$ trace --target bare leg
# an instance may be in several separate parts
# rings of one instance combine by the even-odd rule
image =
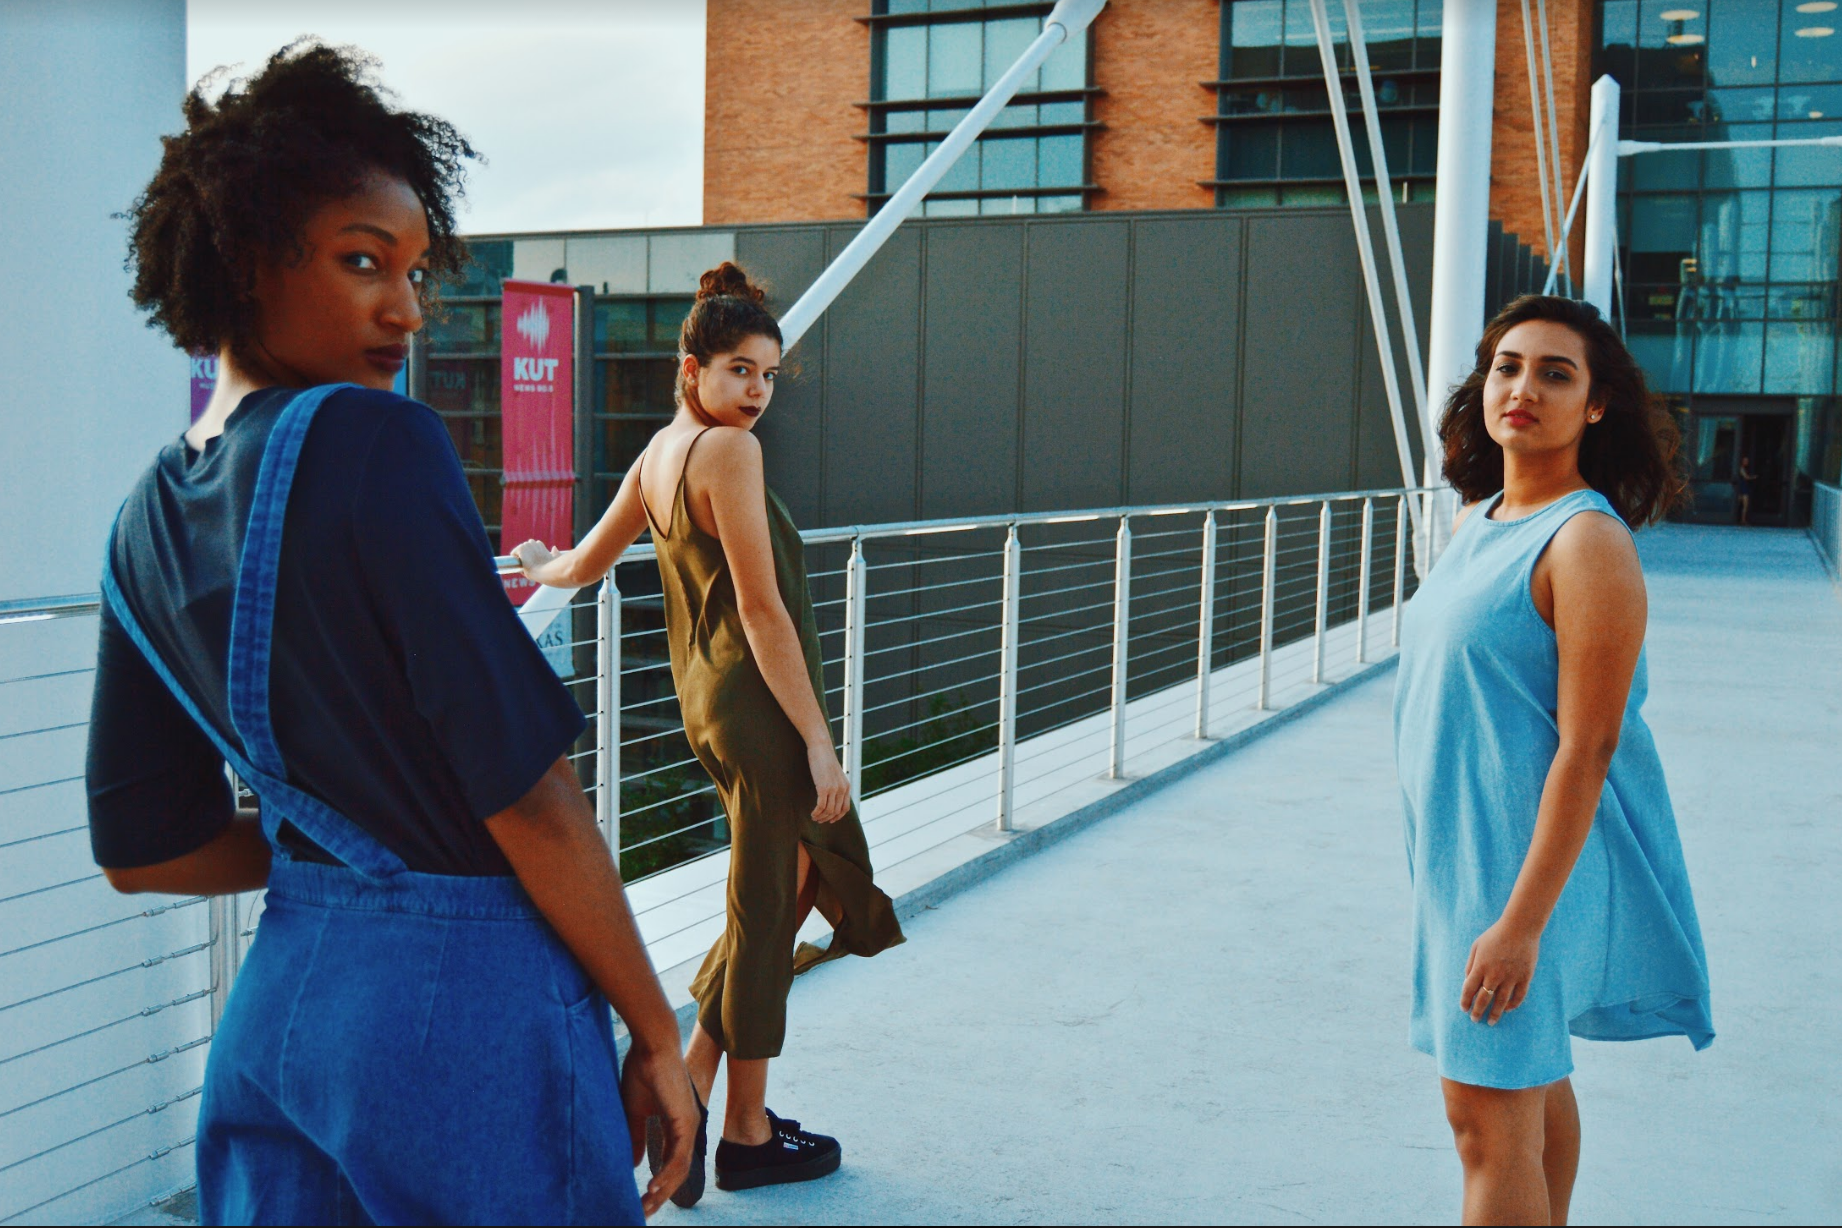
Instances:
[[[1569,1079],[1565,1078],[1547,1086],[1545,1101],[1543,1168],[1548,1194],[1550,1223],[1559,1226],[1567,1223],[1571,1197],[1578,1166],[1581,1138],[1577,1104]]]
[[[1547,1089],[1501,1090],[1442,1080],[1447,1113],[1464,1173],[1463,1220],[1464,1224],[1549,1224],[1550,1208],[1544,1169],[1544,1124]]]
[[[702,1102],[707,1105],[710,1100],[714,1084],[723,1054],[716,1042],[699,1024],[695,1022],[685,1056],[685,1060],[695,1088]]]
[[[759,1145],[773,1138],[767,1122],[765,1104],[769,1059],[739,1060],[730,1058],[728,1062],[728,1082],[723,1137],[732,1142],[747,1145]],[[798,877],[796,893],[796,929],[810,912],[816,899],[818,880],[811,872],[811,860],[802,844],[798,851]],[[715,1050],[715,1044],[698,1027],[693,1036],[693,1049],[701,1036]],[[699,1078],[699,1067],[692,1065],[693,1079]],[[712,1081],[715,1073],[715,1065],[712,1061],[710,1068]]]

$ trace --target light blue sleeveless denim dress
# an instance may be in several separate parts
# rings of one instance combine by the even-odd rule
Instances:
[[[1501,494],[1475,507],[1404,611],[1395,708],[1396,750],[1413,895],[1413,997],[1410,1043],[1436,1058],[1441,1076],[1465,1084],[1507,1089],[1534,1087],[1560,1079],[1572,1071],[1570,1036],[1621,1041],[1680,1033],[1701,1050],[1713,1040],[1705,955],[1661,761],[1640,710],[1647,694],[1647,663],[1640,652],[1616,750],[1590,834],[1544,932],[1532,987],[1522,1005],[1493,1026],[1471,1020],[1458,1006],[1471,944],[1501,916],[1530,846],[1542,792],[1558,746],[1556,636],[1535,608],[1529,585],[1536,562],[1561,526],[1580,512],[1617,516],[1604,496],[1589,490],[1572,493],[1528,516],[1504,522],[1487,518]]]
[[[269,664],[282,533],[296,461],[317,409],[340,384],[303,391],[278,418],[264,451],[240,558],[228,654],[228,692],[235,739],[218,732],[149,640],[111,566],[102,575],[104,597],[157,674],[261,801],[261,821],[273,852],[265,912],[210,1050],[196,1135],[201,1221],[207,1224],[643,1223],[618,1079],[609,1005],[513,877],[461,877],[416,872],[353,821],[292,784],[269,717]],[[343,865],[296,861],[276,835],[284,818]]]

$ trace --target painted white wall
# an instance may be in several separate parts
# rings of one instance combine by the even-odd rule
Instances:
[[[179,128],[186,53],[184,0],[5,0],[0,10],[0,280],[8,291],[0,315],[0,515],[8,561],[0,571],[0,599],[95,592],[108,525],[130,482],[187,418],[187,361],[131,306],[124,267],[126,224],[112,216],[128,207],[158,163],[160,135]],[[89,617],[0,627],[0,1101],[0,1222],[107,1222],[189,1181],[202,1046],[147,1060],[194,1042],[209,1030],[205,1002],[170,1004],[209,983],[202,955],[166,957],[204,939],[204,909],[193,906],[142,919],[138,914],[166,901],[115,896],[96,877],[84,831],[83,748],[96,629]]]

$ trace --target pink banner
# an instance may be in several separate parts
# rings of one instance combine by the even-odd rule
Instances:
[[[566,285],[507,280],[503,284],[501,367],[503,482],[501,552],[533,537],[558,548],[572,545],[575,468],[573,441],[574,291]],[[506,580],[507,592],[520,602],[535,587],[522,580]]]
[[[188,355],[190,366],[190,382],[191,398],[190,421],[196,422],[208,404],[216,385],[218,374],[218,356],[214,353],[205,352]]]

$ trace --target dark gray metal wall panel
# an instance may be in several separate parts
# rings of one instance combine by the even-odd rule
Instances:
[[[1028,252],[1022,447],[1021,506],[1025,511],[1115,504],[1123,498],[1123,469],[1130,218],[1101,216],[1025,227]]]
[[[1235,437],[1238,426],[1236,383],[1239,360],[1242,219],[1237,215],[1201,213],[1193,219],[1148,218],[1135,223],[1127,503],[1138,504],[1229,498],[1234,494]]]
[[[1344,488],[1351,476],[1353,433],[1350,420],[1355,407],[1358,313],[1365,310],[1353,233],[1347,213],[1277,213],[1247,217],[1246,264],[1250,278],[1244,345],[1238,494],[1243,498]]]
[[[932,225],[927,232],[924,281],[926,333],[921,419],[922,461],[921,517],[941,517],[1006,512],[1018,507],[1017,475],[1024,225],[985,221]]]
[[[824,524],[842,524],[913,519],[916,514],[920,333],[921,236],[913,227],[898,230],[826,313],[830,318],[825,376],[825,473]],[[828,257],[835,258],[859,228],[834,227],[828,230]]]
[[[766,479],[787,505],[795,520],[804,527],[823,527],[823,475],[824,358],[828,321],[822,317],[788,356],[769,411],[756,430],[763,444]],[[825,231],[817,226],[809,228],[737,231],[737,263],[769,290],[768,307],[779,317],[823,270],[825,259]]]

